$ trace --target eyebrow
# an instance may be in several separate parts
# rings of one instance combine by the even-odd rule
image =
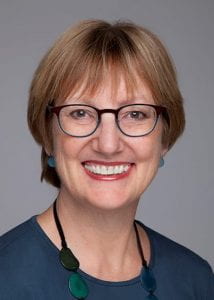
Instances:
[[[64,101],[66,102],[63,102],[67,105],[72,104],[81,104],[90,105],[94,106],[95,104],[99,103],[99,101],[95,101],[95,98],[85,97],[82,97],[78,98],[71,98]],[[123,100],[119,101],[119,105],[122,106],[132,104],[154,104],[149,102],[151,101],[146,100],[144,96],[140,97],[139,96],[137,97],[130,98]]]

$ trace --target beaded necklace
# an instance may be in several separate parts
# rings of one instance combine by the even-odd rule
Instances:
[[[78,260],[67,245],[62,227],[58,217],[56,206],[56,199],[53,206],[54,217],[59,236],[60,236],[62,249],[59,252],[59,258],[61,263],[63,267],[73,272],[70,275],[68,284],[70,293],[75,299],[79,299],[83,300],[86,299],[89,294],[89,289],[85,281],[82,277],[78,272],[78,269],[80,265]],[[143,288],[149,293],[146,299],[151,300],[158,300],[158,298],[153,294],[156,289],[156,281],[153,274],[146,261],[144,257],[143,251],[140,240],[139,233],[137,228],[136,221],[134,221],[134,227],[135,231],[138,250],[141,258],[142,263],[142,267],[141,271],[140,276],[141,283]]]

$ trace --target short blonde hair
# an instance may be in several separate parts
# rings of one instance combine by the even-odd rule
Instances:
[[[28,125],[33,136],[36,141],[42,148],[42,171],[41,180],[44,179],[56,187],[60,188],[60,180],[54,168],[50,168],[47,163],[48,156],[45,149],[52,149],[52,138],[50,129],[51,117],[47,112],[47,105],[52,103],[60,99],[64,99],[73,92],[77,91],[81,86],[82,93],[94,93],[103,82],[110,70],[115,69],[115,72],[111,72],[112,81],[116,90],[119,71],[124,76],[128,90],[133,91],[137,84],[137,78],[145,82],[149,88],[153,96],[155,103],[167,107],[169,122],[164,119],[164,127],[162,140],[169,150],[174,144],[183,131],[185,126],[185,119],[183,105],[183,100],[178,86],[175,68],[172,61],[166,49],[156,35],[147,29],[131,22],[123,22],[119,21],[111,23],[101,20],[87,20],[79,23],[75,26],[70,28],[59,37],[43,58],[35,72],[31,85],[29,93],[28,114]]]

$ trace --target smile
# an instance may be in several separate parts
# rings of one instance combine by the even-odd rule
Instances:
[[[127,176],[130,172],[132,165],[131,163],[127,163],[123,162],[124,163],[116,162],[109,163],[94,162],[88,161],[83,163],[83,166],[85,170],[88,175],[95,179],[104,180],[113,180],[120,179]]]
[[[130,165],[130,164],[119,165],[113,166],[109,166],[89,164],[85,164],[84,167],[91,172],[95,174],[105,175],[109,175],[120,174],[125,172],[129,169]]]

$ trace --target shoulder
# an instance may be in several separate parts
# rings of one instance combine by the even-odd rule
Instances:
[[[138,221],[139,223],[144,229],[148,235],[149,238],[152,245],[155,257],[155,259],[161,258],[165,260],[176,261],[176,263],[184,263],[188,266],[197,267],[201,266],[203,269],[203,267],[207,268],[207,262],[200,256],[196,253],[190,249],[180,244],[175,241],[156,231],[144,225],[142,222]]]
[[[12,229],[0,237],[0,265],[1,275],[3,272],[9,272],[15,269],[17,270],[21,270],[23,266],[30,268],[32,266],[32,262],[35,261],[35,254],[41,256],[46,245],[45,238],[40,231],[39,227],[36,221],[36,217],[34,216],[28,220]]]
[[[42,299],[38,295],[41,291],[46,281],[47,275],[47,269],[49,273],[49,278],[51,275],[51,269],[56,259],[52,251],[47,250],[50,248],[49,244],[36,221],[36,217],[35,216],[9,231],[0,237],[0,289],[1,299]]]
[[[161,277],[166,278],[176,278],[176,282],[183,281],[185,277],[185,284],[195,287],[195,291],[200,289],[200,292],[203,288],[204,293],[212,293],[214,296],[214,276],[213,271],[211,267],[207,261],[193,251],[156,231],[146,226],[139,221],[137,222],[143,227],[147,234],[149,238],[151,244],[152,258],[151,264]]]
[[[37,217],[33,217],[28,220],[12,229],[4,234],[0,237],[0,258],[5,252],[7,253],[12,249],[19,248],[23,246],[26,246],[29,239],[31,240],[34,238],[35,232],[34,225],[36,218]]]

